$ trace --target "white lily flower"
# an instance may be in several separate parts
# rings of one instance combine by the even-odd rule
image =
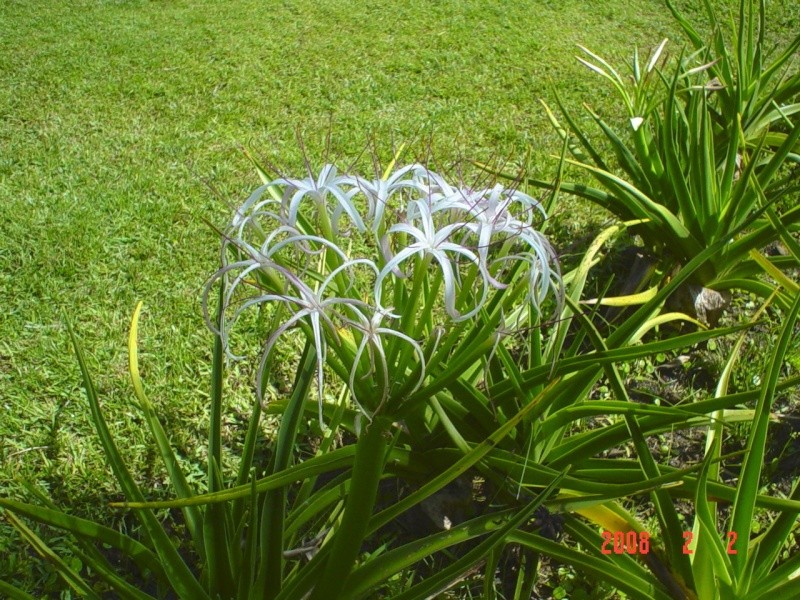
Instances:
[[[415,182],[424,193],[429,204],[434,204],[444,198],[450,197],[460,192],[459,188],[452,186],[446,181],[444,177],[422,165],[416,164],[413,169],[413,178]]]
[[[418,214],[422,229],[407,223],[395,224],[388,230],[387,235],[402,233],[406,234],[417,240],[403,249],[390,259],[381,271],[375,284],[375,297],[377,305],[381,309],[382,283],[389,273],[397,269],[402,262],[411,257],[428,255],[437,261],[441,269],[445,291],[445,308],[450,317],[457,322],[470,318],[476,314],[484,304],[488,291],[488,277],[477,255],[470,249],[462,245],[449,241],[453,233],[462,227],[463,223],[445,225],[437,230],[434,224],[430,205],[423,201],[417,200],[411,202],[415,209],[413,214]],[[480,269],[482,280],[482,295],[476,306],[464,315],[460,315],[455,306],[457,291],[454,265],[448,253],[466,257]]]
[[[228,252],[232,246],[237,256],[243,252],[251,257],[259,252],[248,239],[254,235],[259,239],[253,241],[257,243],[262,240],[269,240],[274,238],[276,232],[289,232],[300,233],[295,228],[289,225],[286,219],[277,212],[265,209],[270,204],[277,204],[279,210],[281,204],[271,197],[261,201],[262,194],[269,189],[269,185],[264,185],[254,192],[243,205],[236,210],[231,222],[224,235],[221,251],[221,260],[224,266],[228,260]]]
[[[556,257],[546,238],[533,227],[533,213],[538,212],[544,217],[546,216],[540,203],[532,197],[517,190],[508,190],[496,184],[492,189],[461,193],[439,201],[435,208],[442,210],[450,209],[465,213],[463,227],[477,236],[477,253],[487,275],[489,283],[496,289],[503,289],[508,286],[491,275],[493,265],[499,262],[514,260],[524,260],[530,268],[538,272],[543,272],[547,281],[551,280],[550,264]],[[490,251],[492,246],[505,245],[513,254],[490,260]],[[530,294],[533,300],[542,298],[541,294]],[[518,213],[511,210],[516,206],[520,207]],[[538,307],[539,299],[534,302]],[[535,261],[530,257],[538,257]]]
[[[465,225],[478,236],[478,252],[485,265],[492,240],[496,234],[517,235],[529,229],[533,230],[530,224],[532,220],[532,211],[537,210],[544,216],[544,212],[539,202],[528,195],[517,191],[510,191],[497,184],[490,190],[484,190],[464,197],[451,199],[450,204],[467,212],[471,221]],[[510,210],[515,203],[522,205],[525,221],[521,220]]]
[[[354,259],[334,269],[322,283],[317,290],[313,290],[290,272],[276,264],[272,267],[281,270],[298,295],[272,294],[265,294],[247,301],[237,311],[237,315],[251,306],[267,302],[283,302],[293,306],[292,316],[271,334],[264,347],[256,378],[258,399],[262,400],[261,394],[262,382],[267,361],[275,344],[282,334],[301,320],[306,320],[312,331],[314,345],[316,352],[318,397],[319,401],[319,419],[323,422],[322,412],[324,383],[324,366],[327,354],[327,340],[325,331],[339,343],[339,337],[333,317],[341,322],[350,320],[345,314],[336,310],[336,306],[342,306],[359,321],[366,319],[364,312],[370,309],[367,303],[357,299],[345,297],[325,297],[325,292],[340,272],[359,264],[367,265],[377,272],[377,267],[368,259]]]
[[[413,173],[419,166],[411,164],[396,171],[386,179],[379,179],[371,181],[358,177],[352,177],[352,183],[367,197],[369,204],[369,218],[371,222],[371,231],[377,235],[381,229],[383,222],[385,209],[390,199],[395,193],[407,189],[422,191],[423,189],[419,182],[413,178],[405,178],[409,173]]]
[[[561,281],[561,276],[556,255],[546,238],[537,232],[531,232],[540,236],[539,244],[530,246],[531,250],[522,252],[518,254],[504,256],[497,259],[497,263],[509,261],[521,261],[527,263],[528,292],[526,296],[528,301],[533,307],[535,311],[539,313],[542,304],[551,291],[555,294],[558,305],[558,313],[563,302],[563,291]]]
[[[258,271],[274,272],[282,276],[287,283],[297,289],[300,297],[304,297],[308,288],[299,277],[273,258],[279,251],[288,246],[300,249],[303,253],[314,252],[305,245],[310,241],[337,254],[343,266],[334,272],[340,273],[344,267],[352,266],[355,261],[350,261],[345,253],[332,242],[319,236],[295,234],[276,243],[272,243],[279,233],[288,232],[296,232],[295,228],[283,227],[275,230],[262,245],[260,249],[255,249],[242,239],[236,241],[236,247],[240,254],[248,257],[222,266],[205,286],[203,297],[203,307],[205,319],[210,329],[221,336],[226,355],[234,361],[243,358],[232,353],[228,341],[228,335],[244,308],[267,301],[263,298],[271,294],[263,294],[243,303],[230,319],[225,319],[223,309],[223,322],[220,328],[212,323],[208,311],[209,293],[215,282],[222,277],[225,281],[225,295],[223,299],[223,306],[225,310],[232,305],[234,295],[239,287],[246,281],[248,277]],[[231,281],[227,280],[230,272],[237,272],[236,277]],[[279,297],[282,290],[272,290]],[[326,281],[326,287],[333,272]],[[377,272],[377,266],[372,268]]]
[[[369,320],[362,313],[360,322],[349,321],[350,325],[361,332],[362,336],[354,358],[349,378],[349,385],[352,397],[363,413],[369,419],[380,410],[388,398],[391,386],[389,380],[389,368],[381,337],[387,335],[399,338],[410,344],[418,359],[420,367],[420,372],[412,392],[421,386],[425,377],[425,359],[423,351],[419,343],[404,333],[388,327],[381,327],[381,321],[386,317],[397,317],[387,309],[375,311]],[[358,400],[355,388],[355,381],[357,369],[365,350],[369,353],[370,369],[366,375],[370,376],[374,371],[376,364],[380,366],[382,378],[382,393],[381,400],[371,416]],[[379,360],[374,359],[377,352]]]
[[[352,178],[338,175],[336,168],[332,165],[325,165],[316,180],[311,176],[305,179],[291,179],[283,178],[275,181],[270,185],[282,185],[286,186],[284,194],[284,212],[289,225],[296,225],[301,203],[305,198],[309,197],[314,201],[316,209],[328,213],[327,205],[328,195],[333,196],[337,204],[332,214],[346,213],[361,233],[366,229],[362,218],[352,200],[359,189],[352,187],[348,190],[343,189],[342,184],[352,184]]]

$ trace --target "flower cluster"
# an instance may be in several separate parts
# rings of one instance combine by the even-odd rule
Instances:
[[[536,312],[550,292],[560,295],[561,283],[555,253],[546,238],[535,227],[535,219],[546,217],[540,203],[529,195],[498,185],[478,190],[449,184],[442,176],[414,163],[375,180],[340,174],[332,164],[305,179],[279,178],[257,189],[236,212],[225,234],[221,267],[206,287],[204,305],[209,326],[220,335],[230,356],[229,333],[243,311],[262,303],[284,307],[285,320],[275,328],[265,343],[258,374],[258,391],[274,346],[284,333],[298,326],[316,350],[318,390],[322,415],[323,366],[328,362],[348,383],[353,399],[368,418],[377,412],[398,389],[408,394],[424,384],[427,364],[422,340],[433,332],[425,323],[438,322],[455,327],[484,311],[491,295],[524,285],[524,298]],[[208,314],[209,290],[221,279],[224,283],[222,321],[212,324]]]

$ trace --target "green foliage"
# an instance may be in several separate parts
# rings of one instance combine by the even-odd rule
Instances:
[[[51,497],[30,485],[35,504],[0,496],[1,515],[60,576],[66,594],[131,598],[366,597],[426,598],[453,588],[469,573],[482,573],[482,597],[530,596],[542,557],[566,563],[584,578],[601,580],[629,598],[756,598],[797,596],[799,558],[784,552],[800,511],[798,485],[787,498],[763,492],[764,452],[776,397],[800,382],[785,370],[800,310],[795,273],[800,251],[793,234],[799,212],[785,201],[796,189],[796,76],[784,77],[782,68],[800,37],[772,64],[764,55],[764,9],[743,1],[731,52],[709,6],[714,33],[707,49],[688,22],[675,13],[698,52],[667,64],[654,55],[644,68],[633,58],[634,89],[596,54],[590,64],[622,93],[632,129],[619,137],[601,118],[591,115],[607,140],[593,146],[561,101],[567,124],[580,143],[564,146],[606,189],[556,182],[541,185],[590,197],[627,219],[600,232],[573,269],[537,279],[553,257],[532,230],[525,230],[539,258],[510,267],[523,234],[486,242],[480,223],[496,207],[488,187],[479,203],[463,204],[475,189],[448,196],[447,217],[405,209],[404,229],[381,223],[373,206],[365,225],[354,218],[353,190],[337,180],[329,190],[339,203],[333,211],[292,211],[293,195],[304,182],[279,178],[260,191],[275,198],[255,211],[282,216],[256,240],[227,230],[215,317],[208,319],[216,335],[209,362],[193,370],[192,391],[207,379],[208,437],[202,472],[183,455],[165,415],[145,394],[138,347],[139,305],[130,324],[128,367],[136,401],[124,409],[101,401],[105,391],[72,331],[92,425],[124,499],[113,505],[138,525],[123,531],[59,509]],[[742,344],[761,311],[747,325],[674,334],[665,327],[691,318],[665,310],[666,299],[681,285],[697,280],[723,287],[744,282],[782,310],[783,319],[756,385],[744,391],[730,392]],[[662,357],[725,335],[738,336],[712,397],[672,407],[632,402],[622,374],[664,361]],[[607,245],[630,230],[675,252],[683,265],[658,287],[615,303],[631,307],[613,325],[598,327],[607,298],[585,299],[588,282]],[[268,329],[255,400],[245,404],[227,380],[237,372],[222,359],[235,337],[228,326],[254,304],[266,305],[260,325]],[[705,460],[678,469],[658,462],[648,442],[668,431],[698,429],[709,433]],[[172,499],[162,500],[119,443],[117,420],[148,433],[150,453],[169,478]],[[467,480],[467,514],[441,513],[435,530],[396,535],[397,522]],[[721,440],[734,427],[747,433],[747,452],[735,486],[723,481]],[[650,553],[602,553],[604,531],[651,533]],[[684,516],[675,508],[677,499],[690,503],[695,514],[693,555],[683,553]],[[790,255],[769,259],[755,250],[773,238],[782,240]],[[269,376],[295,371],[287,393],[268,391]],[[141,359],[148,387],[158,385],[154,354]],[[562,576],[552,593],[560,597],[583,592]],[[368,252],[363,274],[351,275],[351,253]],[[751,524],[764,509],[773,513],[770,523],[751,537]],[[135,566],[123,576],[110,557],[118,551]],[[479,484],[490,499],[475,510],[472,486]],[[381,497],[383,483],[408,484],[406,491]],[[420,240],[428,225],[443,235],[427,247]],[[15,599],[28,594],[0,581],[0,592]],[[302,202],[321,201],[322,177]],[[286,242],[290,252],[273,252],[264,238]],[[312,441],[305,431],[318,419],[324,435]],[[414,184],[434,197],[431,173]],[[727,553],[727,531],[739,534],[735,555]],[[245,422],[230,433],[229,416],[243,412]],[[605,457],[622,446],[633,461]],[[705,87],[712,75],[727,87],[712,92]],[[563,305],[546,296],[555,287],[564,292]],[[503,567],[509,553],[519,558],[517,570]],[[606,388],[603,401],[591,399],[601,380]],[[296,338],[278,348],[274,343],[283,332]],[[630,511],[633,498],[652,516]],[[363,190],[369,180],[348,180]],[[557,192],[543,202],[557,207]],[[330,290],[337,302],[322,306]],[[247,285],[254,295],[235,296]],[[733,507],[726,523],[723,505]]]
[[[576,301],[603,244],[597,242],[575,270],[565,274],[567,302],[551,330],[527,301],[503,312],[492,308],[517,297],[514,281],[499,289],[477,319],[453,322],[465,341],[449,350],[452,358],[429,370],[421,386],[404,397],[377,403],[370,413],[363,412],[364,397],[357,407],[324,401],[320,409],[334,439],[338,430],[358,437],[356,443],[335,449],[324,443],[314,457],[299,462],[295,453],[300,415],[315,415],[319,402],[309,398],[315,377],[319,340],[311,327],[302,330],[306,339],[291,399],[266,406],[266,412],[283,415],[264,477],[250,469],[262,410],[255,402],[238,473],[226,481],[218,468],[222,411],[225,287],[220,288],[211,385],[211,415],[208,459],[209,491],[200,494],[189,486],[141,383],[137,345],[139,307],[133,317],[129,343],[131,377],[138,402],[175,489],[177,500],[149,502],[129,473],[110,433],[83,353],[74,339],[93,419],[110,465],[127,499],[116,506],[132,508],[141,524],[141,541],[51,508],[1,499],[11,522],[43,556],[48,557],[68,585],[87,596],[94,594],[86,569],[123,597],[153,597],[122,579],[93,544],[99,540],[129,554],[145,575],[184,598],[269,596],[276,598],[315,597],[365,597],[382,584],[432,558],[440,564],[435,575],[411,582],[396,598],[423,598],[452,586],[486,557],[512,544],[571,564],[579,571],[604,580],[632,597],[666,598],[691,585],[696,573],[680,550],[680,525],[671,499],[676,495],[695,494],[702,515],[706,491],[744,507],[767,506],[790,515],[800,507],[800,501],[777,501],[761,495],[749,482],[734,489],[708,479],[709,462],[679,471],[655,465],[644,438],[666,428],[714,425],[708,415],[741,404],[742,394],[726,395],[683,408],[651,407],[630,403],[615,364],[670,352],[738,329],[705,331],[633,345],[661,319],[657,316],[668,295],[719,248],[720,243],[704,251],[604,340]],[[442,531],[397,543],[375,537],[376,532],[465,474],[477,471],[492,487],[496,498],[485,513],[447,524]],[[603,538],[573,515],[581,515],[607,530],[644,529],[618,502],[637,493],[651,496],[663,531],[648,562],[599,553]],[[16,514],[72,533],[80,565],[63,562]],[[197,562],[186,562],[153,512],[160,508],[181,508]],[[547,533],[527,525],[543,502],[548,513],[561,514],[569,534],[584,550],[550,540]],[[393,498],[385,509],[376,507],[377,490],[382,477],[412,477],[425,483],[408,496]],[[776,371],[786,344],[778,344],[762,389],[755,419],[762,443],[765,400],[774,390],[797,382],[779,381]],[[523,321],[531,324],[514,360],[504,337],[486,346],[486,327],[497,328],[500,314],[506,330]],[[598,452],[632,442],[638,457],[620,480],[612,463],[594,458]],[[569,425],[583,418],[619,414],[622,427],[577,431]],[[587,398],[600,376],[609,378],[616,400],[589,402]],[[364,554],[362,544],[383,541],[384,550]],[[296,564],[295,546],[312,557]],[[567,336],[569,319],[575,320],[578,336]],[[615,225],[599,239],[608,239],[622,230]],[[726,578],[731,589],[741,581],[736,573]],[[796,304],[785,332],[791,330],[798,310]],[[319,478],[345,469],[326,484]],[[784,541],[776,535],[768,548]],[[449,559],[438,553],[450,549]]]
[[[340,165],[356,160],[362,173],[371,172],[370,151],[358,156],[372,139],[381,161],[393,157],[393,140],[415,139],[410,156],[431,157],[438,168],[449,167],[462,157],[516,156],[533,144],[535,162],[542,165],[555,140],[543,114],[526,106],[552,80],[577,101],[582,90],[569,91],[580,70],[568,57],[576,40],[606,48],[625,48],[632,31],[668,30],[667,12],[647,0],[603,0],[603,13],[619,25],[611,29],[591,15],[581,1],[525,3],[412,0],[390,8],[364,1],[291,0],[269,6],[255,0],[173,2],[82,0],[48,3],[11,0],[0,4],[0,21],[7,25],[0,41],[0,158],[0,305],[0,394],[4,416],[0,421],[0,495],[28,495],[20,481],[35,481],[72,513],[116,528],[129,526],[129,517],[102,508],[119,493],[94,435],[63,318],[66,313],[85,342],[114,436],[125,441],[127,465],[157,497],[167,494],[164,471],[141,416],[131,410],[123,334],[132,308],[141,298],[151,307],[142,320],[143,375],[189,482],[204,486],[210,347],[200,313],[198,295],[218,253],[217,236],[207,223],[223,223],[228,203],[243,199],[259,182],[237,149],[243,144],[291,174],[304,166],[298,134],[311,157],[338,156]],[[30,560],[11,528],[0,518],[0,577],[18,582],[36,596],[56,593],[57,576],[46,564]],[[223,470],[235,470],[240,441],[233,433],[247,423],[251,406],[250,365],[238,364],[231,369],[223,441]],[[288,351],[278,350],[277,364],[284,367],[267,395],[282,398],[294,379]],[[262,340],[256,335],[241,335],[239,341],[254,353]],[[569,227],[588,222],[591,214],[570,215]],[[265,327],[245,317],[244,327]]]
[[[711,40],[705,44],[693,25],[668,2],[695,51],[681,51],[670,59],[664,39],[643,64],[636,50],[624,77],[607,61],[585,48],[580,62],[612,85],[628,118],[620,131],[589,107],[589,114],[602,135],[600,141],[592,141],[587,129],[562,100],[557,100],[565,124],[545,105],[548,114],[578,167],[586,170],[601,187],[597,188],[580,183],[559,182],[560,189],[595,202],[622,220],[643,220],[636,230],[646,246],[662,257],[659,278],[669,277],[673,263],[683,264],[720,239],[733,241],[696,271],[695,283],[724,289],[739,286],[741,281],[752,277],[754,266],[748,253],[777,239],[777,228],[763,218],[753,223],[753,227],[734,241],[732,235],[745,221],[771,207],[782,226],[796,231],[800,212],[791,199],[797,196],[800,155],[800,129],[798,125],[800,74],[790,61],[800,46],[799,34],[777,52],[770,53],[766,40],[766,3],[740,0],[738,25],[730,27],[720,21],[710,3],[705,3],[712,26]],[[531,179],[532,184],[548,187],[549,183]]]

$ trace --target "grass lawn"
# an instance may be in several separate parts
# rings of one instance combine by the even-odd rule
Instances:
[[[202,320],[199,300],[205,280],[216,268],[219,242],[208,223],[223,224],[231,205],[241,201],[260,182],[239,148],[240,144],[295,175],[304,167],[298,137],[315,166],[336,156],[342,168],[356,160],[363,171],[371,162],[362,151],[371,139],[384,162],[401,141],[412,140],[409,159],[428,154],[446,170],[462,158],[522,157],[530,146],[540,174],[549,175],[558,145],[537,99],[552,98],[552,85],[572,107],[589,100],[599,111],[614,112],[609,91],[573,59],[578,42],[611,57],[628,56],[634,43],[649,49],[675,29],[661,0],[549,1],[412,0],[391,4],[364,0],[208,1],[64,1],[8,0],[0,4],[0,207],[0,495],[23,494],[21,480],[33,481],[75,514],[97,516],[116,491],[95,440],[65,324],[68,317],[88,352],[108,419],[135,475],[151,489],[165,486],[132,401],[126,353],[128,319],[138,299],[146,303],[141,335],[143,377],[176,447],[189,463],[202,458],[210,336]],[[27,558],[14,531],[0,521],[0,577],[39,594],[52,593],[57,578],[48,568]],[[797,8],[786,8],[773,28],[800,26]],[[251,392],[243,385],[238,396],[246,408]],[[230,437],[238,435],[232,413]]]

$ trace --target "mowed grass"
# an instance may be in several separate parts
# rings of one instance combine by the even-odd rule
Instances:
[[[107,418],[136,478],[155,494],[164,492],[165,480],[134,404],[127,376],[126,338],[129,317],[138,299],[146,303],[140,338],[144,381],[181,456],[190,464],[202,458],[211,336],[203,323],[200,301],[203,285],[218,263],[218,238],[207,222],[223,225],[231,205],[242,201],[260,182],[239,149],[242,145],[293,174],[303,173],[300,139],[315,166],[338,156],[340,166],[372,164],[362,151],[371,139],[384,163],[401,141],[412,141],[408,159],[427,155],[447,170],[463,158],[522,157],[530,146],[540,175],[550,175],[559,145],[537,101],[552,98],[552,85],[572,107],[588,100],[598,109],[615,113],[609,90],[574,61],[577,42],[611,56],[627,56],[635,43],[647,50],[675,29],[660,0],[546,1],[418,0],[396,3],[321,0],[253,1],[84,1],[50,2],[6,0],[0,6],[0,240],[0,494],[25,495],[21,481],[32,481],[73,513],[116,521],[103,504],[118,493],[91,426],[65,323],[69,320],[87,349]],[[26,557],[13,530],[0,521],[0,577],[41,593],[54,589],[54,573]],[[245,410],[251,398],[245,366],[235,393],[228,434],[232,444],[238,435],[237,410]]]

